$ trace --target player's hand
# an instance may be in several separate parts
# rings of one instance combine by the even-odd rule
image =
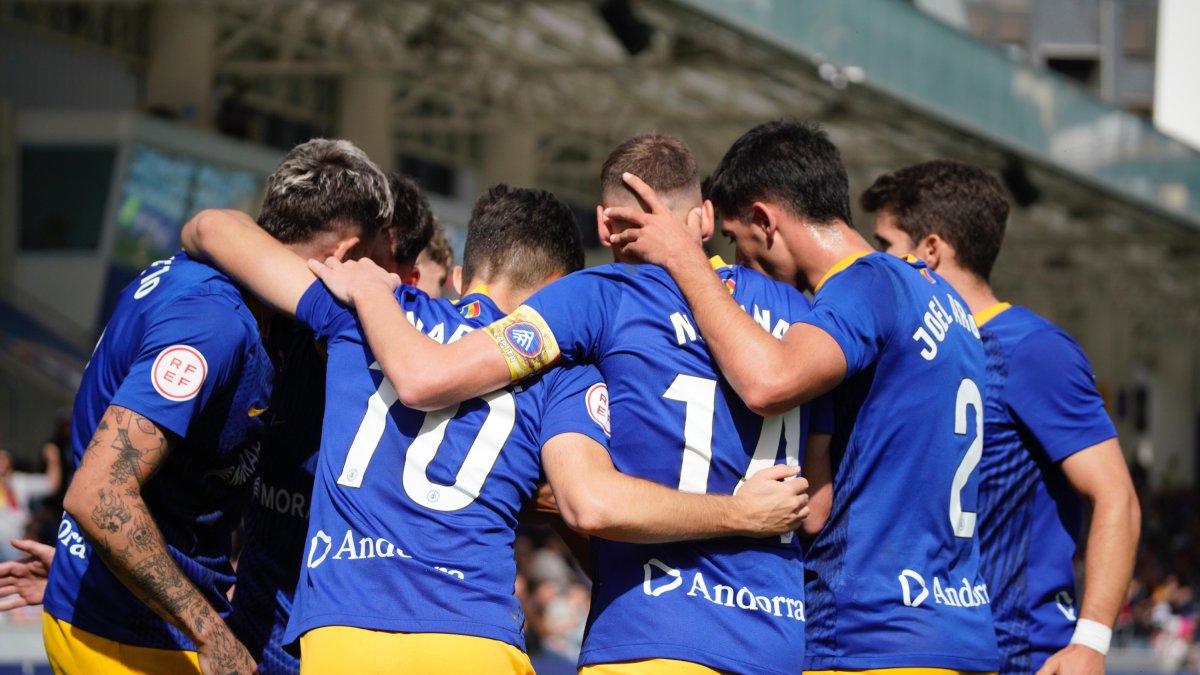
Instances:
[[[197,645],[197,653],[201,671],[206,675],[240,675],[246,673],[258,673],[257,665],[246,648],[233,635],[226,625],[221,622],[205,642]]]
[[[798,476],[799,466],[775,465],[759,471],[745,480],[735,492],[734,499],[746,523],[744,535],[762,537],[784,534],[799,528],[808,513],[808,480]]]
[[[382,287],[389,293],[393,292],[401,283],[399,275],[388,272],[369,259],[344,261],[332,256],[322,262],[310,259],[308,263],[309,268],[321,279],[331,294],[344,304],[354,307],[354,294]]]
[[[627,185],[639,195],[649,212],[636,207],[611,207],[604,210],[604,217],[628,226],[624,231],[611,235],[610,243],[624,254],[632,256],[644,262],[658,264],[670,270],[679,264],[686,264],[699,253],[699,258],[706,260],[702,247],[705,212],[703,208],[692,209],[688,214],[686,221],[681,221],[658,197],[654,190],[638,177],[626,172],[623,177]]]
[[[37,605],[42,603],[49,570],[55,553],[55,548],[32,540],[16,539],[10,541],[14,547],[26,553],[21,559],[0,563],[0,611],[7,611],[26,606]]]
[[[1081,644],[1071,644],[1051,656],[1036,675],[1102,675],[1105,671],[1105,656],[1099,652]]]

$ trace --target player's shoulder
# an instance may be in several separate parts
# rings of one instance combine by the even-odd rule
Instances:
[[[1010,306],[983,321],[980,330],[981,334],[998,342],[1012,350],[1055,348],[1076,344],[1074,339],[1065,331],[1047,319],[1028,308],[1021,306]]]
[[[208,264],[193,259],[181,251],[171,258],[151,264],[131,285],[133,298],[138,300],[145,299],[155,300],[162,304],[185,301],[200,305],[212,303],[219,306],[240,308],[244,307],[244,298],[232,280],[220,270]]]

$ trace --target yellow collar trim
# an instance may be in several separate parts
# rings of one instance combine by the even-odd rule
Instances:
[[[462,296],[463,297],[475,294],[480,294],[485,296],[490,297],[490,293],[487,284],[481,283],[475,286],[467,293]]]
[[[975,320],[978,327],[983,327],[983,325],[1001,313],[1012,307],[1011,303],[1005,302],[998,302],[975,316]]]
[[[818,292],[827,281],[834,276],[847,268],[860,258],[870,254],[871,251],[855,253],[845,257],[835,264],[823,277],[814,288],[813,293]]]
[[[723,260],[720,255],[713,255],[709,260],[710,265],[713,270],[718,270],[725,267],[731,266]]]

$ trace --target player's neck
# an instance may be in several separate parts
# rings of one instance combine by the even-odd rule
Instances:
[[[467,293],[476,292],[481,292],[492,300],[499,310],[507,314],[512,312],[534,293],[534,289],[516,289],[505,279],[492,279],[488,280],[472,279],[463,282],[463,288],[470,289]]]
[[[935,272],[950,283],[959,294],[967,303],[972,314],[978,316],[985,310],[999,302],[989,283],[976,275],[954,265],[941,265]]]
[[[799,238],[800,250],[797,259],[801,262],[800,267],[804,281],[809,289],[814,289],[838,263],[852,255],[872,253],[875,249],[855,230],[840,221],[832,225],[808,224],[803,228],[804,236]]]

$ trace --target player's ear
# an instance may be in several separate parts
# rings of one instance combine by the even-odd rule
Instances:
[[[604,215],[604,209],[603,205],[597,205],[596,209],[597,221],[597,231],[599,240],[604,247],[612,248],[610,240],[611,232],[607,218]]]
[[[948,252],[948,244],[936,234],[928,234],[917,247],[917,255],[924,260],[930,268],[936,271]]]
[[[455,265],[451,273],[451,281],[456,293],[461,297],[463,294],[463,269],[462,265]]]
[[[415,287],[417,286],[421,276],[420,268],[415,264],[407,268],[400,276],[402,283],[409,286]]]
[[[765,240],[770,244],[774,237],[777,226],[777,215],[774,209],[764,202],[754,202],[752,208],[751,225],[760,229]]]
[[[700,214],[701,218],[700,229],[701,241],[706,242],[710,240],[715,230],[715,210],[710,200],[704,200],[700,208]]]
[[[333,250],[328,254],[344,261],[348,255],[360,243],[360,239],[357,235],[338,240]]]

